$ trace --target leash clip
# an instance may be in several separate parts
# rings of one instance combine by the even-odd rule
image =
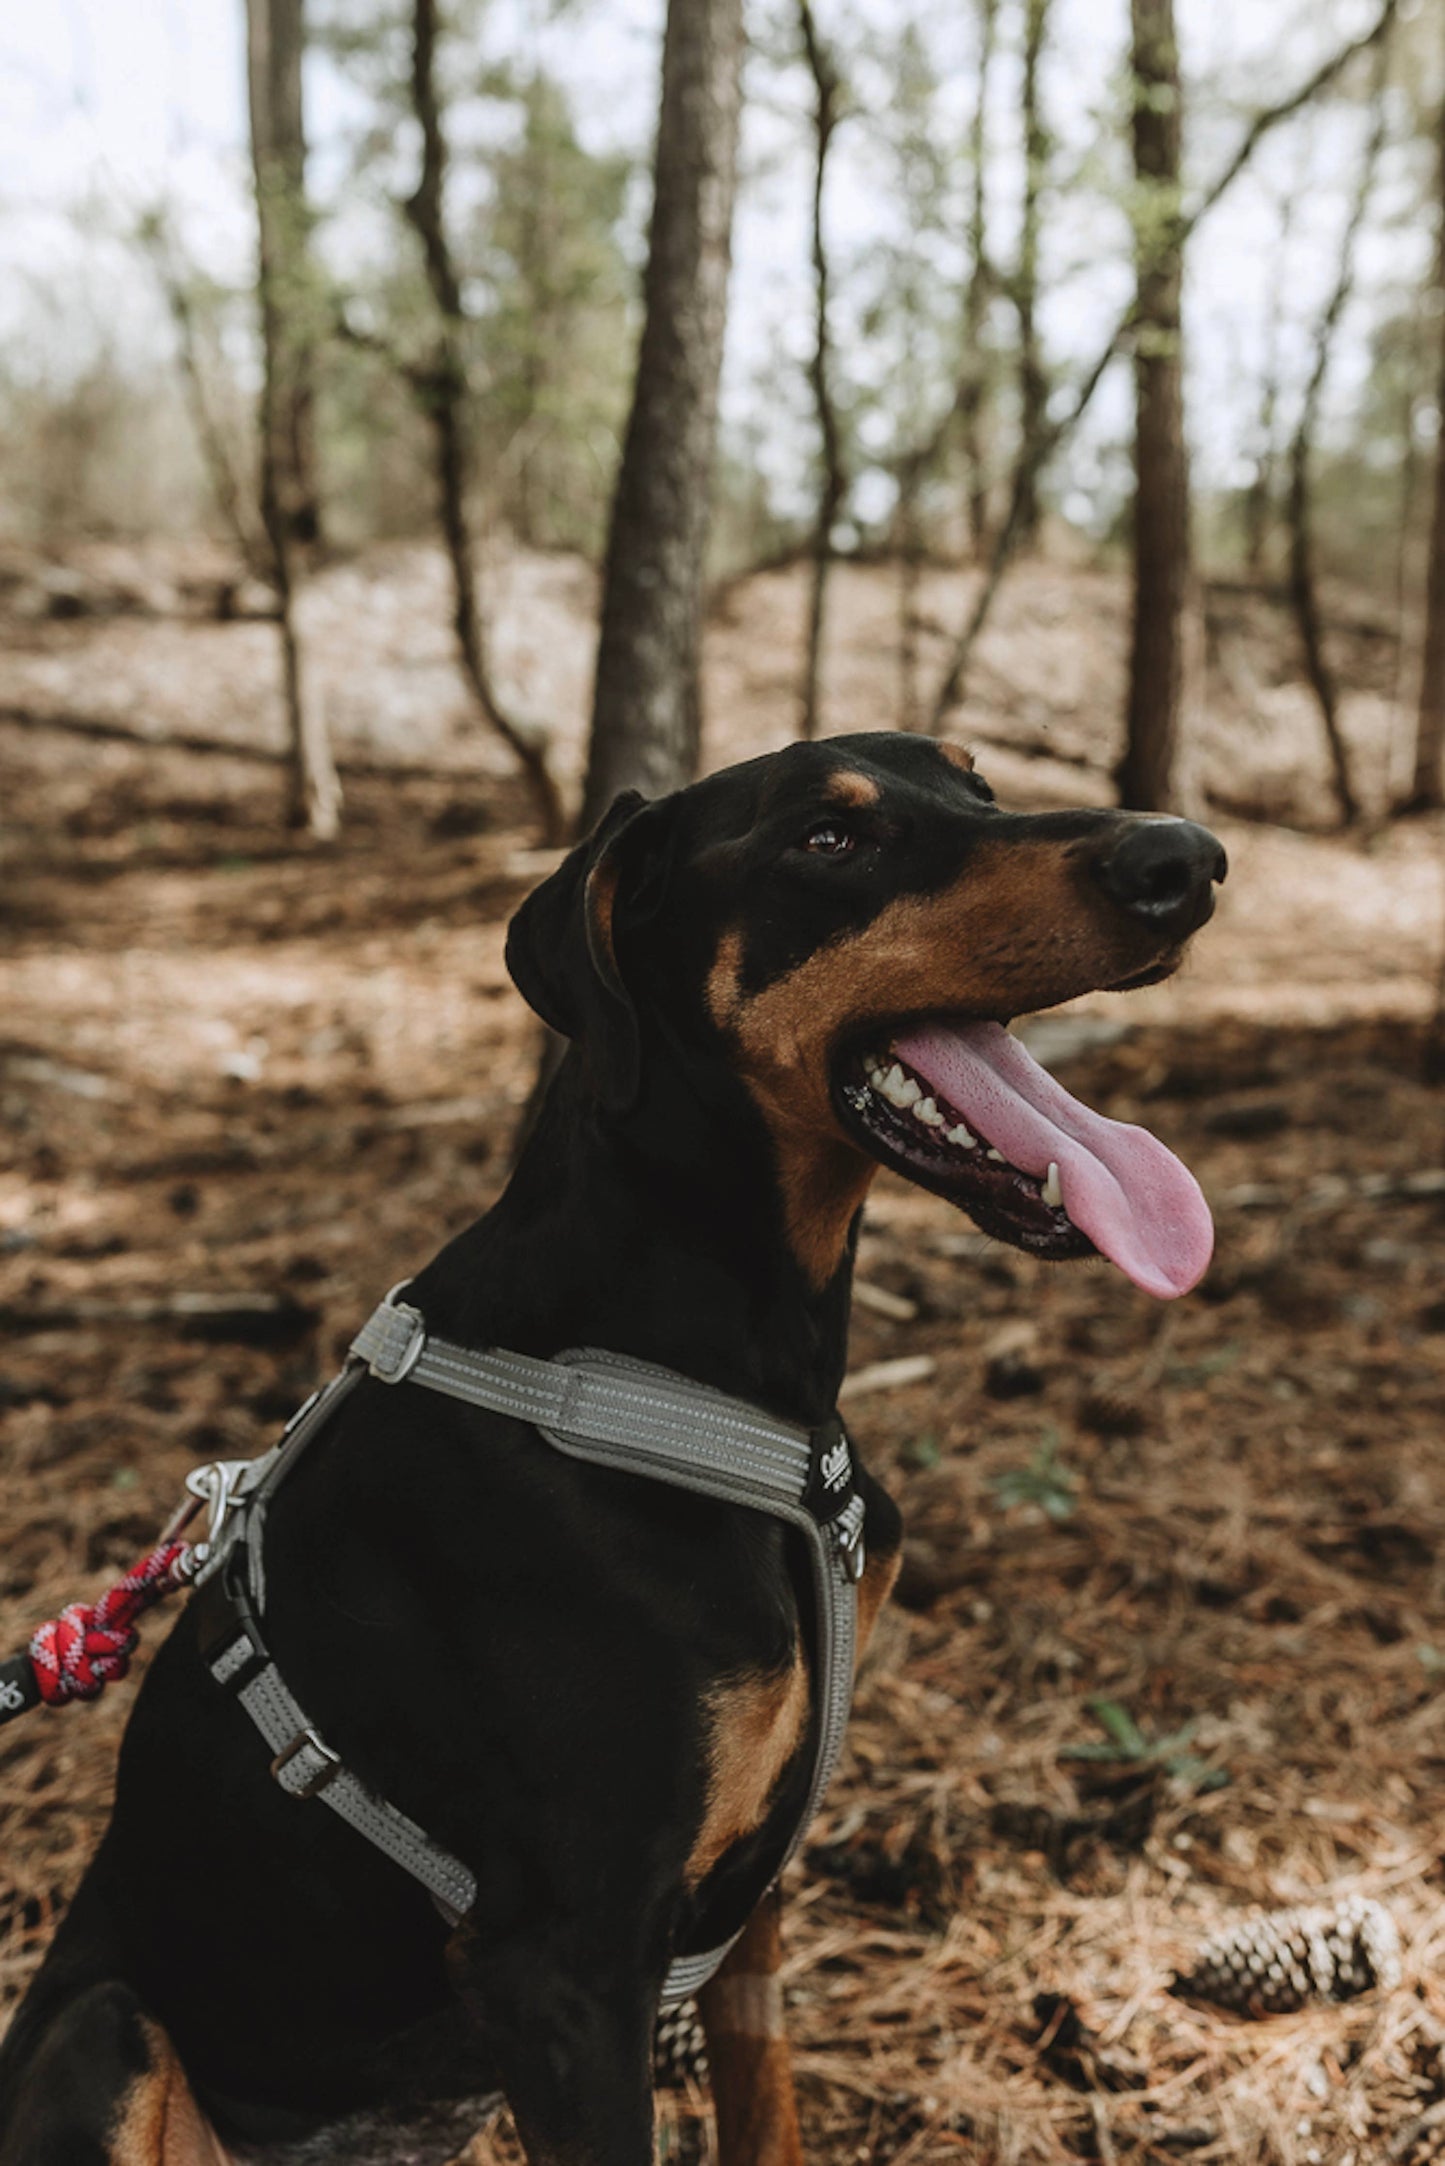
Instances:
[[[161,1540],[176,1540],[204,1506],[208,1513],[207,1531],[204,1540],[192,1545],[189,1570],[192,1574],[211,1558],[231,1517],[250,1485],[247,1480],[256,1462],[243,1459],[214,1461],[188,1471],[184,1484],[189,1493],[168,1522]]]

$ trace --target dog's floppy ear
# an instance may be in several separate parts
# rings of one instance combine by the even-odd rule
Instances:
[[[510,921],[506,946],[507,969],[529,1005],[553,1028],[583,1046],[589,1078],[603,1103],[620,1111],[635,1101],[640,1083],[642,1046],[635,1004],[618,967],[613,926],[620,903],[634,899],[632,890],[654,885],[659,867],[647,844],[659,840],[660,807],[652,806],[635,790],[617,797],[590,837],[573,849],[550,877],[526,899]]]

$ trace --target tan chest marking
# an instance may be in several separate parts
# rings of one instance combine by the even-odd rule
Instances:
[[[857,1589],[857,1613],[855,1643],[855,1671],[861,1661],[876,1625],[878,1616],[892,1589],[899,1572],[902,1552],[901,1544],[880,1554],[869,1551],[862,1580]]]
[[[233,2166],[198,2106],[173,2047],[159,2025],[145,2024],[152,2065],[126,2095],[118,2124],[110,2140],[108,2166]]]
[[[761,1825],[778,1780],[803,1738],[809,1711],[809,1682],[801,1648],[790,1667],[782,1672],[730,1681],[716,1688],[709,1698],[710,1770],[705,1816],[688,1861],[686,1877],[690,1888],[698,1887],[729,1847]]]

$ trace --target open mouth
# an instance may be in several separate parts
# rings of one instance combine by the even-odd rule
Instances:
[[[1146,1291],[1167,1299],[1188,1291],[1202,1276],[1212,1254],[1213,1230],[1208,1207],[1189,1170],[1147,1130],[1101,1117],[1072,1096],[997,1022],[938,1019],[905,1029],[845,1056],[837,1086],[843,1118],[873,1156],[967,1211],[981,1230],[1037,1256],[1059,1260],[1102,1252]]]

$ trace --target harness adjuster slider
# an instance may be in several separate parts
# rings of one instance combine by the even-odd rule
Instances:
[[[399,1345],[390,1343],[369,1358],[368,1365],[371,1375],[382,1382],[394,1384],[403,1380],[417,1364],[426,1342],[426,1324],[421,1312],[411,1305],[388,1300],[386,1306],[388,1327],[394,1319],[410,1328],[406,1342]]]
[[[288,1795],[301,1799],[309,1799],[324,1791],[342,1770],[341,1757],[329,1747],[310,1726],[298,1732],[270,1762],[270,1772],[279,1785]],[[318,1756],[319,1766],[299,1781],[286,1781],[287,1770],[308,1750]]]

